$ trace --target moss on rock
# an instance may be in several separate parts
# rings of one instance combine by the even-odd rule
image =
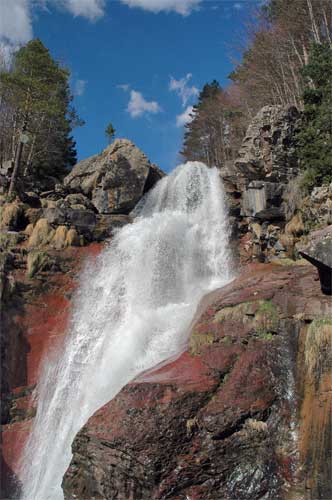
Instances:
[[[42,271],[44,271],[50,268],[52,263],[52,260],[46,252],[33,251],[28,254],[27,261],[27,276],[30,278],[34,277],[37,274]]]
[[[255,315],[255,328],[257,335],[261,338],[268,340],[272,339],[273,334],[277,332],[279,323],[279,314],[277,309],[273,302],[268,300],[260,301],[259,306]]]
[[[208,344],[212,344],[214,341],[214,334],[211,332],[199,332],[198,330],[194,330],[190,338],[189,343],[189,351],[192,355],[196,355],[200,353],[201,351],[201,347]]]

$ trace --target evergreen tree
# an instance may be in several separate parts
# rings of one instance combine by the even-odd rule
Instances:
[[[12,68],[8,71],[4,70],[0,73],[0,116],[3,123],[5,114],[7,127],[1,128],[0,144],[2,149],[1,160],[11,160],[14,166],[10,187],[11,193],[15,188],[16,182],[18,177],[22,178],[30,173],[40,176],[51,175],[57,178],[63,176],[76,161],[75,143],[71,135],[72,127],[83,123],[78,120],[75,110],[71,106],[72,97],[69,86],[69,71],[53,60],[48,50],[39,39],[35,39],[17,51],[14,57]]]
[[[306,84],[305,90],[303,95],[304,107],[304,114],[303,125],[298,135],[298,153],[302,166],[305,171],[304,182],[306,188],[310,190],[315,186],[331,182],[332,180],[332,48],[327,44],[313,44],[309,56],[309,61],[302,71]]]
[[[109,123],[106,128],[105,130],[105,134],[109,142],[111,143],[115,135],[116,131],[113,126],[112,123]]]

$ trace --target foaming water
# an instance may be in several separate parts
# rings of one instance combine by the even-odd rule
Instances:
[[[20,476],[23,486],[21,500],[63,500],[61,485],[63,476],[71,460],[71,444],[76,434],[96,410],[115,396],[123,386],[142,372],[175,355],[183,349],[187,340],[189,326],[199,301],[206,292],[223,285],[231,279],[230,261],[228,249],[228,230],[223,191],[217,171],[197,162],[190,162],[180,166],[167,177],[163,178],[135,209],[135,222],[122,228],[98,258],[96,263],[82,274],[80,285],[75,298],[70,328],[63,351],[59,353],[54,361],[45,360],[42,374],[36,391],[38,400],[37,413],[20,465]]]

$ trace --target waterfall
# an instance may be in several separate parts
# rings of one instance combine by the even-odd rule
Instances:
[[[231,277],[228,243],[228,230],[223,191],[218,172],[198,162],[190,162],[176,168],[171,175],[162,179],[145,197],[136,208],[134,222],[120,229],[94,263],[83,272],[73,306],[73,311],[65,344],[54,360],[45,360],[36,393],[38,398],[37,411],[32,430],[21,459],[20,476],[22,483],[21,500],[63,500],[61,484],[63,476],[71,460],[71,444],[76,434],[96,410],[115,396],[123,386],[142,372],[181,352],[185,346],[191,321],[200,300],[205,293],[228,282]]]

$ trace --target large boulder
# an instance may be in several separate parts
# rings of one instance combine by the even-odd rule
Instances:
[[[125,139],[118,139],[100,154],[93,156],[78,163],[64,180],[65,187],[73,192],[80,192],[88,196],[100,214],[128,214],[142,197],[164,174],[159,168],[151,163],[143,152],[130,141]]]

